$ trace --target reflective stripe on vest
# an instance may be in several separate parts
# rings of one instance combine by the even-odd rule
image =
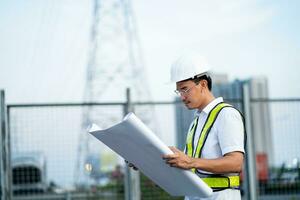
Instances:
[[[200,137],[199,137],[195,152],[194,151],[194,139],[197,127],[198,121],[198,116],[194,121],[192,127],[189,132],[187,136],[186,147],[186,152],[188,156],[196,158],[200,158],[202,153],[203,147],[207,137],[217,117],[221,110],[226,107],[232,107],[232,106],[226,103],[222,102],[218,104],[211,110],[201,131]],[[217,176],[213,175],[213,177],[209,177],[203,178],[202,179],[207,185],[213,188],[219,188],[238,187],[239,185],[239,176],[222,176],[224,175]],[[196,170],[194,167],[193,169],[191,169],[195,174]]]
[[[213,177],[201,178],[206,184],[212,188],[216,189],[221,188],[219,189],[224,188],[239,187],[240,185],[240,177],[238,176],[220,176],[216,177]]]
[[[193,144],[194,137],[197,127],[198,123],[198,119],[200,118],[196,117],[193,122],[192,128],[190,130],[187,136],[186,151],[187,155],[191,157],[193,157],[193,156],[194,142]]]

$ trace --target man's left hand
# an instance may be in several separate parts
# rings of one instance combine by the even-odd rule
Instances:
[[[178,149],[174,147],[169,147],[173,152],[175,154],[171,154],[165,155],[164,154],[163,159],[167,161],[165,162],[168,164],[172,167],[176,167],[184,169],[191,169],[192,167],[192,158],[188,156]]]

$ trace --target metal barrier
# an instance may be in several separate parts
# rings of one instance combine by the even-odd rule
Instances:
[[[84,108],[88,106],[102,114],[95,122],[100,124],[103,117],[110,116],[110,121],[104,125],[109,126],[121,120],[123,116],[126,104],[122,103],[111,103],[100,104],[46,104],[24,105],[7,105],[8,130],[10,136],[12,168],[12,183],[13,199],[121,199],[125,199],[125,192],[124,177],[126,173],[122,160],[113,153],[99,148],[99,142],[92,145],[93,151],[88,157],[88,161],[100,169],[93,172],[89,171],[85,172],[89,179],[85,184],[76,183],[76,175],[78,172],[76,166],[80,134],[87,134],[82,128],[82,113]],[[251,99],[249,103],[251,115],[251,128],[253,132],[256,164],[256,170],[257,176],[255,180],[258,186],[257,191],[259,199],[274,199],[284,197],[299,199],[300,189],[299,177],[300,172],[299,163],[299,150],[298,146],[300,125],[300,99],[289,100]],[[155,114],[147,123],[167,145],[174,146],[178,145],[176,131],[176,106],[179,102],[149,102],[139,103],[135,102],[132,109],[141,116],[149,105]],[[140,191],[141,199],[151,200],[158,199],[183,199],[181,198],[171,197],[147,178],[140,175]],[[243,185],[243,198],[248,200],[249,186]],[[242,108],[242,102],[234,102],[238,107]],[[270,143],[273,145],[265,145],[265,141]],[[242,177],[244,182],[247,177]],[[179,118],[184,119],[185,115]]]
[[[110,119],[104,126],[109,126],[121,120],[123,115],[123,104],[41,104],[39,105],[8,105],[9,131],[11,136],[12,152],[12,167],[13,173],[12,190],[15,197],[37,194],[55,197],[67,194],[68,198],[85,195],[98,197],[115,196],[115,191],[119,186],[112,174],[113,169],[116,165],[118,157],[107,149],[98,149],[103,146],[96,141],[84,130],[88,127],[82,128],[82,113],[84,108],[88,106],[100,113],[104,115],[109,113]],[[77,161],[80,152],[79,147],[83,135],[89,138],[91,151],[86,156],[86,163],[92,163],[94,169],[90,171],[79,172]],[[87,177],[85,183],[77,182],[77,176],[81,173]],[[100,116],[94,122],[99,124]],[[104,163],[106,168],[101,168]],[[81,165],[85,165],[85,163],[80,163]],[[102,194],[98,194],[100,190]]]
[[[300,128],[300,99],[253,99],[251,103],[252,109],[252,113],[257,114],[252,117],[253,131],[256,131],[256,137],[254,145],[256,154],[256,177],[259,185],[258,192],[260,197],[269,196],[273,197],[278,196],[282,196],[282,199],[286,199],[287,195],[291,199],[300,199],[300,150],[299,146],[300,136],[299,132]]]
[[[10,200],[11,198],[11,173],[10,168],[11,170],[10,155],[10,136],[7,131],[7,122],[6,109],[5,98],[5,94],[3,90],[0,90],[0,145],[1,143],[0,150],[0,179],[1,177],[0,186],[0,199],[3,200]]]

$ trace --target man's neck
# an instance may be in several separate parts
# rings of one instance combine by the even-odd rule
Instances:
[[[204,99],[203,103],[200,108],[197,108],[201,111],[210,103],[215,99],[214,95],[210,92],[207,93],[209,94],[207,94],[205,99]]]

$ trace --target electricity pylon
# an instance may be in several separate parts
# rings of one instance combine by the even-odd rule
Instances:
[[[94,0],[93,21],[90,39],[90,48],[88,64],[84,100],[87,102],[100,102],[125,101],[125,94],[126,88],[131,88],[132,98],[135,101],[150,101],[150,94],[144,67],[142,55],[135,27],[134,18],[129,0]],[[87,165],[88,159],[96,159],[92,156],[99,155],[99,158],[104,155],[110,155],[109,151],[105,146],[89,136],[85,130],[93,122],[104,128],[121,119],[123,110],[110,107],[92,107],[90,106],[83,109],[83,121],[82,126],[83,130],[80,136],[79,140],[77,164],[75,171],[75,180],[77,184],[83,183],[87,183],[89,178],[84,171],[91,171],[93,166]],[[153,117],[153,110],[148,106],[144,106],[136,112],[142,112],[141,118],[145,123],[149,123]],[[103,158],[100,163],[103,168]],[[114,113],[119,111],[119,115]]]

